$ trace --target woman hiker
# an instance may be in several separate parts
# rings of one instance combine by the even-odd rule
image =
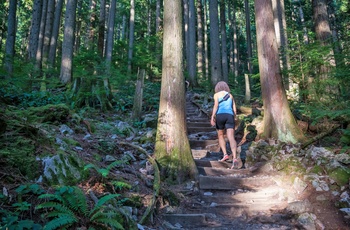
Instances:
[[[223,157],[220,161],[225,161],[229,159],[229,156],[227,152],[226,146],[226,142],[224,137],[226,129],[226,134],[233,157],[233,163],[231,169],[233,169],[238,162],[237,157],[237,144],[234,136],[235,126],[235,121],[236,109],[235,102],[233,97],[230,93],[229,87],[227,83],[223,81],[221,81],[216,84],[215,88],[214,101],[214,105],[211,118],[211,125],[216,127],[218,135],[219,145],[223,153]]]

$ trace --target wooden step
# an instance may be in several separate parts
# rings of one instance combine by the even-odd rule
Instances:
[[[213,190],[236,190],[240,188],[241,189],[255,189],[263,187],[261,186],[266,186],[273,185],[276,183],[268,177],[250,177],[244,178],[246,177],[230,176],[206,176],[200,175],[199,178],[199,185],[200,189]]]
[[[197,149],[199,148],[204,149],[208,149],[212,146],[214,146],[218,147],[218,140],[189,140],[191,148],[193,149]]]
[[[189,126],[191,127],[187,127],[187,130],[188,134],[199,133],[197,132],[207,133],[214,132],[216,131],[215,127],[193,127]]]
[[[197,121],[199,122],[195,121],[192,121],[194,122],[187,122],[187,127],[212,127],[209,121],[205,122],[201,121],[203,122]],[[214,127],[213,127],[214,129],[216,128]]]
[[[206,167],[198,167],[197,166],[199,175],[208,176],[223,176],[236,175],[240,175],[246,177],[251,176],[253,173],[248,169],[228,169],[232,166],[231,165],[226,168]]]
[[[209,152],[208,151],[204,149],[205,150],[199,149],[200,150],[192,149],[191,148],[193,158],[196,160],[196,159],[200,159],[205,158],[209,156],[210,155],[207,155],[211,153]]]

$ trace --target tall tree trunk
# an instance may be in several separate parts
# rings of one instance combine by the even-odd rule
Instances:
[[[8,19],[7,36],[5,50],[5,59],[4,63],[5,65],[5,69],[7,73],[7,78],[11,77],[13,73],[13,61],[15,53],[15,49],[16,31],[16,16],[17,4],[17,0],[10,0]]]
[[[229,12],[230,22],[230,30],[232,39],[230,39],[231,43],[230,47],[231,51],[230,57],[231,55],[232,57],[231,64],[231,68],[232,72],[234,75],[234,82],[236,86],[238,83],[237,79],[238,77],[238,57],[239,59],[238,52],[239,52],[237,42],[237,35],[236,16],[236,12],[235,8],[234,3],[229,4],[231,5],[232,9],[229,6]]]
[[[157,0],[156,3],[156,7],[155,24],[155,32],[157,37],[157,41],[160,36],[161,26],[161,5],[162,1],[161,0]],[[161,63],[161,52],[157,52],[160,50],[161,42],[159,42],[161,41],[157,42],[155,47],[156,57],[158,61],[158,63]]]
[[[300,20],[302,24],[303,28],[303,39],[305,44],[308,44],[309,42],[308,32],[307,28],[305,24],[305,20],[303,11],[300,1],[299,2],[299,8],[298,6],[299,12]]]
[[[55,6],[55,0],[48,0],[47,4],[47,12],[45,22],[45,27],[43,43],[42,54],[42,65],[44,65],[44,69],[48,69],[49,65],[48,64],[48,58],[50,45],[50,41],[52,34],[53,15]],[[40,90],[44,92],[47,90],[46,84],[47,76],[48,78],[47,73],[44,73],[42,77],[41,87]]]
[[[257,33],[258,56],[260,76],[262,95],[264,107],[264,125],[263,138],[272,138],[280,140],[284,142],[290,142],[295,143],[303,141],[304,137],[295,120],[290,110],[283,85],[280,70],[278,49],[277,47],[275,29],[274,31],[272,4],[270,0],[255,0],[255,9]]]
[[[315,91],[318,95],[319,99],[324,100],[333,100],[332,96],[337,95],[336,89],[337,87],[332,86],[328,84],[321,84],[325,81],[331,77],[329,75],[331,70],[335,65],[334,52],[331,46],[332,38],[328,16],[326,0],[312,0],[313,8],[313,13],[316,38],[319,42],[321,46],[328,50],[327,54],[323,56],[324,64],[318,66],[317,70],[319,78],[317,82],[314,82],[313,86],[321,83],[320,86],[321,89],[326,89],[321,91],[317,89]]]
[[[55,4],[55,0],[48,0],[47,12],[45,26],[44,38],[43,45],[43,62],[46,67],[48,59],[49,52],[50,42],[52,34],[53,23]]]
[[[203,8],[204,26],[204,53],[205,71],[205,79],[208,80],[209,80],[209,66],[208,43],[208,31],[207,18],[208,20],[207,11],[207,4],[206,0],[203,0]]]
[[[121,40],[124,40],[126,36],[125,34],[126,32],[125,33],[126,29],[126,17],[124,14],[122,17],[122,21],[121,36]]]
[[[152,32],[152,25],[151,27],[152,19],[152,6],[151,2],[153,1],[148,1],[147,8],[148,15],[147,20],[147,37],[150,37]]]
[[[128,72],[131,73],[132,71],[133,50],[134,48],[134,34],[135,16],[135,0],[130,0],[130,14],[129,31],[129,39],[128,56]]]
[[[142,108],[143,94],[144,80],[146,73],[144,69],[141,69],[138,74],[136,83],[136,87],[134,96],[134,100],[132,114],[132,120],[137,121],[139,121],[141,117],[142,112]]]
[[[41,75],[42,61],[42,55],[44,39],[45,27],[47,12],[47,8],[48,0],[43,0],[42,13],[41,12],[40,27],[39,36],[38,40],[38,44],[36,54],[36,70],[38,71],[39,75]]]
[[[244,0],[245,9],[246,27],[247,45],[247,63],[248,71],[250,75],[253,73],[252,66],[252,46],[251,33],[250,16],[250,11],[249,4],[248,0]]]
[[[274,23],[277,42],[278,48],[281,55],[281,68],[286,70],[288,69],[287,58],[287,53],[285,52],[287,49],[287,38],[286,27],[284,7],[284,0],[272,0],[272,4],[274,13]],[[290,89],[289,88],[289,80],[288,75],[283,75],[283,82],[286,90]]]
[[[220,51],[219,29],[218,12],[218,0],[209,0],[209,5],[210,27],[210,53],[211,75],[211,83],[214,88],[216,84],[216,83],[222,80],[223,80],[222,75],[222,67]]]
[[[42,10],[42,0],[34,0],[33,5],[32,15],[31,26],[29,37],[28,50],[28,60],[34,60],[36,56],[36,53],[38,45],[38,40],[40,28],[40,22]]]
[[[61,17],[63,4],[63,0],[57,0],[54,18],[54,21],[52,30],[52,34],[50,42],[50,47],[48,61],[51,66],[54,66],[56,57],[57,43],[58,36],[59,34],[59,30],[61,23]]]
[[[60,81],[65,84],[66,84],[72,81],[72,67],[73,59],[74,37],[74,32],[75,28],[76,14],[77,0],[68,0],[67,3],[66,8],[65,19],[63,40],[62,49],[61,69],[60,74]]]
[[[198,77],[201,78],[202,78],[205,71],[205,61],[203,55],[204,57],[204,45],[203,26],[203,9],[202,5],[201,0],[197,0],[197,61]]]
[[[188,61],[190,53],[189,48],[189,31],[188,33],[189,25],[189,13],[188,4],[188,0],[183,0],[183,15],[184,31],[183,36],[184,34],[184,51],[185,49],[184,58],[184,63],[185,73],[187,73],[189,72],[189,68]]]
[[[220,18],[221,38],[221,54],[222,66],[222,70],[223,80],[226,82],[228,82],[228,62],[227,47],[227,43],[226,24],[226,18],[225,13],[226,15],[225,4],[225,0],[220,0]]]
[[[336,16],[336,10],[333,4],[329,4],[328,6],[328,10],[329,14],[330,22],[332,37],[333,44],[334,48],[335,58],[336,64],[337,66],[342,63],[339,57],[339,56],[341,53],[341,49],[340,42],[338,38],[339,31],[338,33],[339,27]]]
[[[108,25],[107,30],[106,49],[106,59],[107,69],[110,69],[110,67],[112,59],[112,55],[114,40],[114,26],[115,22],[116,6],[116,0],[111,0],[111,4],[109,12]]]
[[[76,21],[75,32],[75,42],[74,49],[74,53],[78,54],[80,50],[81,43],[82,37],[81,38],[82,30],[82,20],[78,20]],[[77,14],[76,18],[78,19],[83,18],[83,14],[84,14],[83,10],[83,6],[82,6],[84,2],[80,0],[80,1],[77,2]]]
[[[105,27],[106,21],[105,23],[106,13],[106,1],[104,0],[100,0],[100,10],[99,21],[98,38],[98,51],[101,57],[105,56],[104,55],[104,43]]]
[[[183,73],[183,61],[182,24],[182,15],[181,0],[164,0],[164,22],[163,45],[162,79],[161,88],[160,101],[155,149],[155,156],[160,166],[161,174],[164,178],[181,183],[188,179],[193,178],[197,175],[196,167],[192,155],[187,134],[185,107],[185,87]]]
[[[195,4],[194,0],[189,0],[189,5],[188,3],[189,9],[189,20],[188,35],[189,39],[188,48],[189,52],[188,61],[188,68],[189,80],[192,87],[197,87],[198,85],[196,74],[196,28],[195,24],[196,20],[195,8]]]
[[[90,0],[89,10],[90,12],[89,20],[86,26],[87,29],[86,34],[85,40],[85,44],[84,44],[87,49],[93,49],[93,46],[95,38],[95,33],[96,15],[96,1],[94,0]]]
[[[156,3],[156,21],[155,28],[156,26],[155,30],[157,35],[158,33],[159,32],[161,28],[160,29],[161,25],[161,18],[160,14],[161,8],[161,2],[162,2],[161,0],[157,0]]]

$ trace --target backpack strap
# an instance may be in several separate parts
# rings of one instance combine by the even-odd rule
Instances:
[[[219,104],[224,101],[226,101],[230,98],[230,94],[228,92],[223,98],[223,99],[219,101]]]

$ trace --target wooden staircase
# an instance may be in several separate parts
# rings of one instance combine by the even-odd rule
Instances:
[[[293,219],[283,212],[287,204],[281,193],[286,192],[281,189],[273,178],[265,173],[260,173],[259,166],[253,166],[242,169],[230,169],[232,162],[219,162],[218,160],[222,158],[222,154],[218,145],[217,136],[215,128],[211,127],[209,117],[204,113],[190,100],[189,94],[186,106],[187,110],[187,129],[193,156],[199,173],[198,182],[198,189],[186,197],[187,203],[187,208],[174,213],[165,214],[163,217],[170,225],[165,229],[199,229],[203,230],[216,229],[298,229],[294,224]]]

